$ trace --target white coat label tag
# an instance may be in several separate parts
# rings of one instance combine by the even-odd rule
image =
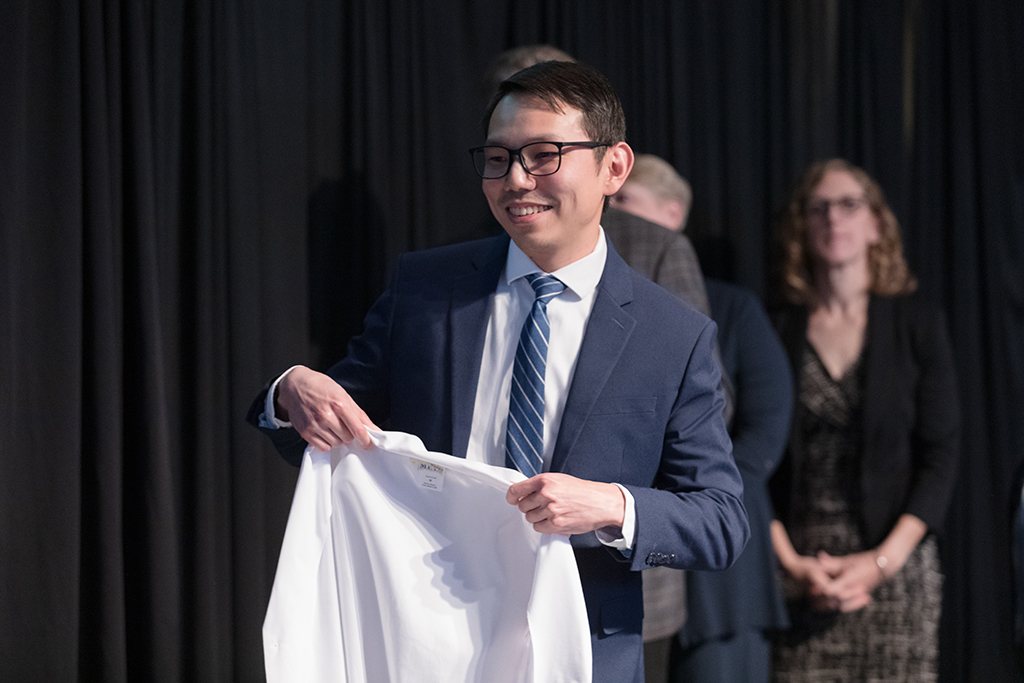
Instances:
[[[434,464],[414,459],[410,459],[416,468],[415,474],[418,485],[424,488],[441,492],[443,488],[445,472],[445,468]]]

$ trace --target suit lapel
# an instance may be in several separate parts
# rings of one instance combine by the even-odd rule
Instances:
[[[472,419],[488,320],[488,306],[506,260],[509,241],[506,235],[491,240],[491,247],[482,249],[480,254],[474,261],[475,270],[454,280],[452,291],[449,322],[450,330],[449,364],[451,369],[452,433],[452,453],[459,457],[466,457],[472,424]]]
[[[552,459],[551,471],[564,471],[571,458],[574,446],[596,400],[604,388],[636,325],[636,320],[622,308],[633,299],[630,269],[609,243],[605,269],[598,287],[594,305],[587,325],[566,403]]]

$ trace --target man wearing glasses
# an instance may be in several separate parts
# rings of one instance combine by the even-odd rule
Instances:
[[[420,437],[428,449],[523,471],[530,478],[510,486],[506,497],[539,532],[571,535],[590,621],[595,681],[643,681],[641,569],[662,565],[683,569],[721,569],[733,563],[749,537],[742,491],[723,417],[719,370],[713,358],[715,325],[627,266],[608,243],[600,226],[603,207],[629,175],[634,153],[624,141],[625,122],[620,103],[608,81],[594,69],[578,63],[545,62],[519,72],[500,85],[485,116],[485,144],[470,151],[490,208],[508,235],[404,255],[398,263],[391,285],[367,316],[365,331],[351,343],[348,355],[325,375],[300,367],[288,372],[254,402],[248,419],[262,426],[288,460],[298,463],[307,442],[323,451],[341,442],[371,446],[366,428],[376,422]]]

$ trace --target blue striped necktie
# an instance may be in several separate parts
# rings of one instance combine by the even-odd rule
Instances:
[[[537,295],[522,329],[515,357],[512,376],[508,423],[506,433],[506,466],[520,471],[529,478],[542,472],[543,460],[544,410],[545,399],[544,394],[546,361],[549,342],[550,327],[547,311],[548,302],[565,290],[565,285],[554,276],[536,273],[525,276]]]

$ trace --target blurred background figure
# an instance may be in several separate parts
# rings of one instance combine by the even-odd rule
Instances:
[[[671,657],[669,681],[756,682],[769,680],[771,631],[788,627],[769,531],[772,514],[766,483],[779,463],[786,442],[792,410],[792,380],[785,352],[762,306],[752,291],[708,278],[705,282],[709,298],[711,316],[718,325],[718,339],[723,365],[735,392],[735,411],[730,428],[734,457],[744,480],[744,500],[751,528],[751,540],[733,567],[721,572],[686,572],[685,577],[686,619],[680,630],[670,633]],[[611,199],[612,206],[632,212],[677,233],[684,229],[692,201],[690,185],[668,162],[652,154],[638,154],[629,178]],[[645,606],[656,612],[663,596],[650,590],[645,580]],[[650,661],[656,643],[649,643],[645,653]]]
[[[484,75],[481,85],[481,98],[488,99],[495,92],[499,84],[517,72],[534,65],[546,61],[555,61],[576,62],[575,58],[555,46],[544,44],[534,44],[521,46],[504,51],[494,58]]]
[[[628,180],[610,200],[610,206],[635,215],[673,231],[682,232],[685,228],[692,203],[692,190],[690,184],[668,162],[653,154],[637,154]]]
[[[936,681],[942,578],[934,533],[940,528],[956,480],[960,417],[949,338],[942,313],[913,294],[916,284],[903,257],[899,226],[877,183],[862,170],[840,159],[811,165],[791,197],[780,224],[782,295],[786,302],[776,321],[796,379],[797,400],[787,453],[770,484],[777,517],[772,524],[772,539],[781,564],[792,628],[780,636],[772,654],[777,681]]]
[[[670,671],[672,683],[743,681],[749,683],[768,682],[770,671],[770,644],[774,631],[789,627],[770,536],[773,513],[766,484],[780,462],[788,434],[792,410],[792,379],[785,352],[760,301],[750,290],[713,279],[706,280],[712,316],[719,327],[718,342],[724,366],[734,386],[736,402],[730,433],[733,443],[733,454],[744,483],[744,501],[751,527],[751,538],[744,552],[732,567],[720,572],[686,572],[687,619],[673,643]]]

